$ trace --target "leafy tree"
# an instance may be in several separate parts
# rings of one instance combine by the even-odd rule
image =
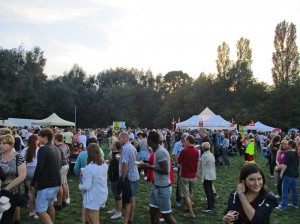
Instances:
[[[219,79],[227,79],[227,74],[230,69],[231,68],[233,63],[231,59],[230,61],[230,49],[228,45],[224,42],[223,41],[222,45],[219,45],[217,51],[218,52],[217,59],[216,61],[218,74],[217,75]]]
[[[287,21],[283,21],[276,26],[275,32],[274,43],[275,51],[272,55],[273,66],[272,70],[273,82],[276,87],[281,86],[284,88],[287,86],[294,84],[297,79],[299,79],[299,72],[298,68],[299,64],[299,55],[298,48],[296,44],[296,25],[292,23],[290,25]]]
[[[250,40],[245,38],[241,37],[238,41],[236,45],[237,51],[237,61],[240,62],[245,62],[249,64],[247,65],[251,65],[252,63],[252,49],[250,47]]]
[[[191,84],[193,80],[188,74],[184,73],[181,71],[170,71],[172,72],[168,72],[163,78],[163,85],[162,85],[164,92],[164,96],[172,94],[177,89],[185,85],[190,84]]]

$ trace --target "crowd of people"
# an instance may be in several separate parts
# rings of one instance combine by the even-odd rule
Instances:
[[[0,128],[0,172],[1,188],[0,203],[2,197],[8,198],[10,204],[9,208],[0,215],[1,219],[0,223],[20,223],[20,190],[23,183],[28,194],[29,217],[33,219],[40,219],[42,223],[55,223],[55,212],[63,210],[70,202],[70,195],[67,177],[69,169],[79,176],[80,182],[78,187],[82,194],[82,223],[99,224],[100,211],[106,204],[110,185],[115,203],[112,210],[107,212],[112,220],[123,218],[123,224],[129,224],[134,223],[134,219],[137,191],[141,175],[144,174],[146,180],[152,184],[149,202],[151,223],[177,223],[173,213],[171,204],[172,185],[175,185],[175,205],[180,207],[183,203],[186,209],[182,216],[188,219],[194,219],[197,214],[193,208],[194,200],[193,196],[196,182],[200,181],[203,185],[205,195],[202,199],[207,201],[207,206],[203,208],[202,213],[213,213],[215,209],[215,200],[219,197],[213,183],[217,179],[216,166],[222,166],[228,170],[230,166],[229,154],[234,154],[243,158],[245,164],[240,173],[239,182],[235,190],[230,193],[228,203],[223,219],[224,223],[269,223],[271,213],[273,209],[284,210],[289,208],[298,208],[298,199],[297,184],[299,176],[299,166],[300,138],[297,132],[287,135],[273,133],[251,132],[244,134],[234,131],[211,131],[200,128],[196,130],[178,130],[172,131],[168,129],[150,130],[144,129],[110,130],[98,129],[94,130],[46,128],[25,128],[19,129]],[[265,175],[262,170],[255,162],[256,153],[264,153],[271,176],[277,189],[276,196],[267,189]],[[105,143],[109,149],[109,154],[105,155],[102,147]],[[292,203],[289,205],[289,195],[292,191]],[[174,173],[178,174],[174,183]],[[277,199],[281,200],[278,205]]]

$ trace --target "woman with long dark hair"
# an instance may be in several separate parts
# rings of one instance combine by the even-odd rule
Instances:
[[[28,147],[24,148],[21,153],[22,157],[25,159],[26,163],[27,170],[26,177],[26,183],[28,187],[28,193],[29,199],[28,203],[30,212],[29,215],[30,218],[34,218],[36,219],[39,217],[36,215],[35,206],[35,193],[36,195],[35,188],[34,188],[30,186],[37,164],[37,158],[39,147],[39,142],[38,135],[34,134],[29,137],[28,142]]]
[[[241,170],[240,174],[239,183],[236,189],[231,193],[229,198],[228,203],[223,220],[226,223],[233,223],[237,224],[241,223],[262,224],[266,224],[270,223],[270,216],[273,209],[277,206],[277,202],[275,196],[269,192],[265,182],[265,176],[263,172],[260,167],[256,164],[245,164]]]

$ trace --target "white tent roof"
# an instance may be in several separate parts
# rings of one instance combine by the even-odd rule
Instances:
[[[40,126],[38,125],[32,125],[32,122],[37,121],[36,119],[28,119],[12,118],[7,118],[9,119],[2,121],[4,120],[0,120],[0,124],[7,127],[21,127],[28,126],[26,127],[35,126]]]
[[[73,122],[67,121],[59,117],[54,113],[53,114],[49,116],[49,117],[42,120],[38,120],[31,123],[34,124],[36,124],[46,126],[75,126],[75,123]]]
[[[229,129],[230,125],[230,123],[224,119],[219,115],[215,115],[207,106],[199,115],[194,115],[188,119],[182,122],[176,124],[176,128],[177,127],[188,129],[195,129],[199,128],[199,122],[202,121],[203,123],[203,127],[209,129]]]
[[[249,126],[249,124],[246,128],[246,130],[253,130],[265,132],[273,131],[274,128],[263,124],[261,122],[257,121],[254,126]]]

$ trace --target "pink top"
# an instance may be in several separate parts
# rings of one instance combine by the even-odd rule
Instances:
[[[284,151],[280,150],[279,150],[277,154],[277,158],[278,162],[280,165],[284,163],[284,156],[287,151],[287,149],[282,150]]]

